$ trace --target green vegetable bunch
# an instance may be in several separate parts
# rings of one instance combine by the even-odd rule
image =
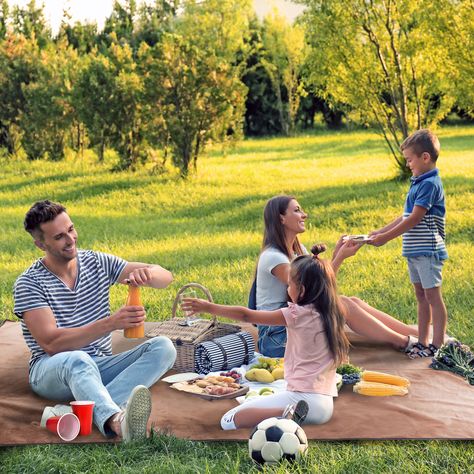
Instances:
[[[349,363],[345,364],[342,364],[337,368],[336,372],[342,375],[359,374],[362,372],[362,369],[359,367]]]
[[[430,367],[436,370],[446,370],[462,376],[466,378],[470,385],[474,385],[474,355],[471,350],[470,347],[456,340],[453,340],[448,343],[441,346],[432,360]]]

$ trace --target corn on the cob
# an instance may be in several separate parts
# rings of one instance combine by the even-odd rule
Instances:
[[[361,381],[354,385],[353,390],[356,393],[369,396],[388,396],[395,395],[402,396],[408,394],[408,389],[404,387],[393,385],[374,382]]]
[[[403,387],[407,387],[410,385],[410,381],[407,378],[395,375],[380,372],[372,371],[364,371],[362,374],[362,380],[369,382],[377,382],[387,384],[395,385]]]

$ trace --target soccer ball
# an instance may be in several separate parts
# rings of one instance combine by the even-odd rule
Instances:
[[[285,459],[292,461],[299,460],[306,453],[308,446],[307,438],[303,429],[294,421],[289,419],[273,417],[262,421],[254,428],[249,437],[249,453],[252,460],[259,464],[265,464],[274,465]]]

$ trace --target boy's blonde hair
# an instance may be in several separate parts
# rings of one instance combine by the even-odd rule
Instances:
[[[403,142],[400,147],[401,151],[402,151],[408,148],[412,148],[418,157],[419,156],[426,151],[430,156],[432,161],[436,162],[438,158],[440,150],[440,143],[436,135],[428,129],[421,129],[416,131],[406,138]]]

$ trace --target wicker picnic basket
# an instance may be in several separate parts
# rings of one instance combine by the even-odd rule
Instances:
[[[152,323],[146,333],[146,337],[167,336],[172,340],[177,352],[177,357],[173,369],[179,372],[195,372],[195,349],[200,343],[214,339],[223,336],[236,333],[240,331],[241,327],[235,324],[219,322],[214,314],[211,319],[203,319],[196,321],[190,326],[186,324],[186,319],[177,317],[177,313],[179,308],[181,294],[190,288],[199,290],[206,295],[208,301],[213,302],[211,294],[207,288],[197,283],[189,283],[180,288],[175,298],[172,309],[172,318],[162,322]]]

